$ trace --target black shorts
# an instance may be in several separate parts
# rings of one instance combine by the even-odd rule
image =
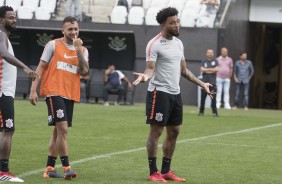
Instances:
[[[2,96],[0,98],[0,132],[11,132],[15,131],[14,118],[14,98],[10,96],[5,96],[3,93]]]
[[[177,126],[182,124],[183,114],[183,107],[182,103],[181,94],[174,95],[160,91],[155,90],[152,92],[147,91],[146,110],[146,123],[149,124],[155,124],[163,126]]]
[[[60,97],[62,96],[50,96],[45,99],[48,109],[48,125],[51,126],[56,126],[54,125],[58,122],[67,121],[68,123],[68,127],[72,127],[72,118],[73,114],[74,102],[75,101],[67,99]]]

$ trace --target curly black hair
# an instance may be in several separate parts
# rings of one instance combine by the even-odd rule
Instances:
[[[6,12],[9,11],[14,11],[12,7],[8,6],[1,6],[0,9],[0,18],[5,18]]]
[[[71,16],[68,16],[64,18],[63,23],[64,24],[68,22],[72,23],[77,22],[77,19]]]
[[[169,17],[173,16],[177,16],[178,14],[178,10],[176,8],[172,7],[168,7],[166,8],[165,8],[159,11],[156,17],[156,19],[159,24],[163,24],[167,19]]]

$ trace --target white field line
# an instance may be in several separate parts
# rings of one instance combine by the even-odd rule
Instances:
[[[273,149],[281,149],[282,147],[274,146],[263,146],[259,145],[243,144],[236,144],[228,143],[212,142],[199,142],[201,143],[197,142],[197,143],[195,141],[195,144],[202,144],[215,145],[227,146],[234,147],[241,147],[254,148],[258,148]]]
[[[282,124],[282,123],[277,123],[275,124],[274,124],[258,127],[241,130],[237,131],[221,133],[217,134],[200,137],[195,138],[191,138],[178,141],[177,140],[177,144],[201,140],[212,138],[225,136],[230,135],[245,133],[260,130],[274,127],[281,126]],[[107,158],[113,156],[131,153],[141,151],[146,150],[146,147],[141,147],[139,148],[121,151],[114,152],[106,154],[98,155],[87,158],[74,161],[70,163],[71,165],[78,164],[94,160],[103,158]],[[19,175],[17,176],[21,178],[37,174],[44,171],[45,168],[41,168],[41,169],[30,171]],[[160,147],[163,145],[161,144],[157,145]]]

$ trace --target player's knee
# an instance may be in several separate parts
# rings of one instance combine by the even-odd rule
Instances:
[[[3,136],[8,137],[12,137],[15,131],[16,130],[13,130],[9,131],[5,131],[3,132]]]
[[[57,134],[60,135],[67,135],[68,129],[67,125],[65,126],[58,126],[56,127],[57,131]]]
[[[168,134],[169,138],[173,139],[177,139],[178,136],[180,132],[179,128],[173,128],[172,130],[171,128]]]

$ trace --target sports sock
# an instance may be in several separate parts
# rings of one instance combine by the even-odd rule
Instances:
[[[0,171],[3,172],[8,172],[9,170],[8,165],[8,161],[9,163],[8,159],[1,159],[0,162]]]
[[[51,167],[55,167],[55,165],[57,157],[49,156],[48,155],[47,163],[46,167],[51,166]]]
[[[156,157],[149,157],[148,159],[150,171],[150,175],[151,175],[156,172],[158,171],[156,163]]]
[[[68,156],[61,156],[60,159],[63,167],[65,167],[69,166],[69,161]]]
[[[171,159],[163,157],[162,164],[161,174],[164,174],[170,171],[170,169]]]

